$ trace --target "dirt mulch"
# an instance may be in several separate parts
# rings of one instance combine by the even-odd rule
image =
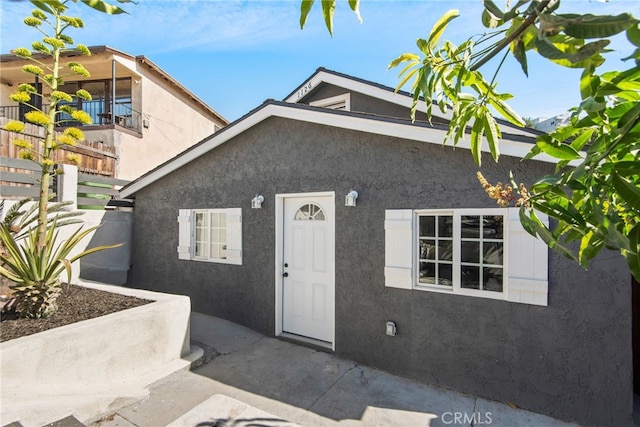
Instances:
[[[6,341],[20,337],[33,334],[80,321],[98,317],[119,311],[147,304],[153,301],[74,285],[68,286],[64,285],[62,293],[58,299],[58,310],[48,317],[41,319],[22,319],[11,313],[4,315],[0,318],[0,342]],[[2,285],[2,294],[6,293],[7,287]]]

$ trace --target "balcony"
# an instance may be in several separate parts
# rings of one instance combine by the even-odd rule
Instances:
[[[90,115],[92,119],[92,125],[86,125],[76,121],[67,115],[61,112],[60,120],[68,120],[60,124],[60,127],[68,126],[85,127],[91,127],[109,125],[115,125],[141,134],[142,119],[141,113],[133,109],[130,102],[116,102],[113,115],[106,109],[104,100],[97,100],[95,101],[86,101],[82,102],[81,109]],[[26,107],[16,106],[0,106],[0,117],[4,117],[11,120],[17,120],[24,121],[24,114],[29,111]],[[48,106],[44,105],[43,111],[48,112]]]

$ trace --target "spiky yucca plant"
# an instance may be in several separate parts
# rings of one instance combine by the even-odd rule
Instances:
[[[89,77],[89,72],[80,64],[74,61],[62,62],[66,51],[89,55],[91,51],[84,45],[76,43],[65,31],[72,28],[79,29],[85,26],[80,18],[67,15],[67,10],[79,1],[96,10],[109,14],[126,13],[122,9],[103,0],[29,0],[36,8],[24,21],[25,25],[34,28],[45,37],[32,44],[32,49],[40,55],[35,56],[29,49],[23,47],[12,50],[13,54],[29,62],[22,70],[29,75],[35,76],[46,90],[40,92],[35,86],[25,83],[18,85],[17,91],[9,97],[13,101],[29,107],[30,111],[23,116],[26,121],[44,128],[44,140],[36,146],[24,139],[16,138],[11,142],[21,149],[20,157],[38,162],[41,167],[38,181],[40,189],[37,204],[37,226],[30,229],[24,239],[18,243],[10,227],[0,224],[0,275],[16,283],[12,290],[22,316],[33,317],[46,316],[56,309],[55,301],[61,290],[59,275],[66,269],[70,281],[71,275],[71,262],[90,253],[110,247],[101,246],[84,251],[68,259],[72,250],[84,236],[96,229],[78,230],[70,238],[56,246],[58,219],[49,225],[49,185],[54,164],[52,153],[56,150],[67,145],[74,145],[85,137],[78,128],[68,127],[59,135],[55,135],[55,128],[72,120],[89,125],[92,119],[87,113],[70,105],[75,99],[90,100],[91,96],[85,89],[69,94],[61,90],[65,78],[70,75]],[[19,121],[11,121],[4,125],[4,130],[19,134],[25,131],[26,123]],[[49,109],[38,108],[39,102],[33,102],[38,97]],[[120,3],[127,3],[132,0],[115,0]],[[73,157],[68,159],[78,161]]]
[[[59,226],[55,218],[46,232],[46,243],[43,247],[38,245],[38,233],[36,228],[30,229],[23,242],[17,243],[12,233],[4,224],[0,223],[0,241],[4,248],[5,253],[0,253],[0,274],[15,283],[11,288],[13,296],[17,299],[17,308],[22,317],[38,318],[45,317],[57,309],[56,301],[62,290],[62,283],[59,277],[63,272],[67,273],[67,283],[70,283],[72,273],[71,266],[73,262],[89,254],[106,249],[121,246],[121,244],[94,247],[71,256],[72,251],[82,239],[98,228],[97,226],[82,230],[82,226],[67,239],[58,243]]]

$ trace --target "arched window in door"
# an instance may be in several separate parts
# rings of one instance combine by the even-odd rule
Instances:
[[[309,203],[302,206],[298,209],[295,215],[294,220],[310,220],[323,221],[326,219],[325,214],[321,207],[313,203]]]

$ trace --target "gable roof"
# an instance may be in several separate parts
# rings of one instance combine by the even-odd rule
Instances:
[[[394,88],[370,81],[331,70],[327,69],[323,67],[319,67],[312,75],[288,95],[284,98],[284,102],[297,103],[302,101],[313,93],[323,83],[344,88],[348,90],[361,93],[377,99],[401,106],[411,110],[413,103],[413,97],[409,92],[402,90],[396,92]],[[510,133],[535,137],[544,133],[535,129],[523,128],[516,126],[504,119],[495,118],[503,131],[508,127]],[[442,113],[434,101],[434,115],[448,121],[452,118],[451,108],[446,113]],[[426,114],[426,106],[423,97],[420,97],[420,101],[417,105],[417,110]]]
[[[271,117],[277,117],[335,127],[344,129],[441,145],[449,127],[441,125],[430,125],[426,123],[414,123],[409,120],[339,110],[335,110],[281,101],[267,100],[260,106],[234,122],[189,148],[175,157],[153,169],[120,189],[120,197],[127,198],[151,184],[232,139],[246,130]],[[532,137],[510,133],[504,130],[500,148],[502,155],[517,157],[524,157],[530,150],[534,141]],[[555,163],[555,159],[542,154],[536,160]],[[459,142],[457,148],[471,149],[469,140]],[[482,151],[489,152],[487,144],[483,144]]]

